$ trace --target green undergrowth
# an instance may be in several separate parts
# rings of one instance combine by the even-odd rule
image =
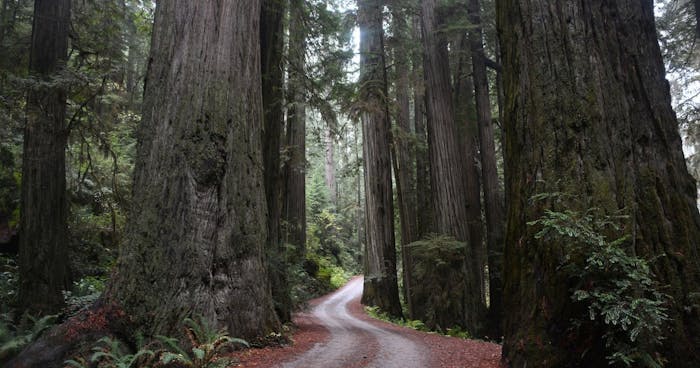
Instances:
[[[447,336],[456,337],[464,339],[471,339],[472,337],[470,333],[458,327],[452,328],[448,328],[445,330],[432,330],[425,325],[421,320],[415,320],[403,318],[390,317],[386,312],[381,311],[380,307],[374,306],[364,306],[365,311],[370,317],[400,326],[410,328],[419,331],[430,333],[438,333]]]
[[[334,264],[326,258],[312,254],[307,256],[303,263],[290,266],[288,275],[291,287],[291,295],[293,307],[298,310],[303,307],[307,301],[321,296],[339,288],[345,284],[351,277],[352,273]]]
[[[250,347],[245,340],[231,337],[225,329],[217,329],[201,317],[197,320],[188,318],[183,321],[185,328],[186,342],[172,337],[158,335],[154,340],[146,342],[142,339],[137,343],[138,347],[135,351],[119,341],[111,337],[105,337],[99,340],[86,357],[78,357],[65,361],[65,367],[82,368],[94,367],[103,368],[142,368],[151,367],[224,368],[236,363],[228,354],[239,347]]]
[[[574,305],[581,307],[585,312],[571,319],[572,332],[601,331],[607,360],[612,365],[658,368],[663,366],[663,360],[657,351],[663,340],[662,330],[669,320],[667,305],[671,297],[661,292],[650,266],[656,259],[648,260],[635,255],[632,236],[624,229],[623,224],[629,222],[629,217],[620,215],[609,215],[596,207],[583,211],[565,209],[558,211],[546,210],[540,218],[527,224],[535,230],[535,238],[550,244],[560,244],[563,248],[564,258],[559,268],[571,281],[570,298]],[[559,199],[560,194],[544,194],[551,198]]]

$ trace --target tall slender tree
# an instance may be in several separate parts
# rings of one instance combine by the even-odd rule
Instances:
[[[423,71],[423,53],[422,48],[415,48],[411,56],[411,77],[413,96],[413,105],[414,109],[413,118],[415,134],[417,143],[415,152],[416,188],[416,193],[420,193],[417,197],[417,204],[416,233],[419,238],[430,232],[432,227],[432,192],[430,189],[430,180],[427,147],[427,135],[425,102],[426,98],[425,93],[425,87]],[[412,42],[422,46],[422,29],[420,15],[415,15],[412,17],[411,38]]]
[[[504,233],[504,206],[503,197],[498,178],[495,144],[491,108],[489,86],[486,63],[486,56],[484,52],[480,0],[469,0],[468,5],[469,18],[471,25],[468,36],[471,54],[473,80],[476,97],[476,107],[479,137],[481,173],[487,234],[487,245],[489,272],[489,293],[490,297],[489,314],[490,324],[489,329],[492,336],[501,336],[500,328],[502,309],[502,285],[501,276]]]
[[[69,280],[65,154],[68,133],[66,121],[66,91],[54,78],[65,65],[67,57],[71,4],[70,0],[35,0],[29,72],[37,78],[37,83],[29,92],[27,100],[27,117],[24,133],[23,164],[22,169],[19,262],[19,303],[24,309],[33,313],[57,313],[64,304],[62,291],[69,288]]]
[[[358,21],[360,29],[360,88],[361,117],[363,129],[363,153],[366,219],[365,278],[362,300],[364,304],[377,306],[393,316],[401,316],[402,312],[398,292],[394,230],[394,220],[390,152],[390,123],[386,98],[387,94],[384,48],[382,2],[378,0],[358,0]]]
[[[286,133],[286,144],[289,151],[289,158],[285,165],[285,184],[283,217],[284,221],[284,242],[293,246],[291,261],[296,262],[303,260],[305,252],[306,236],[306,221],[305,184],[306,162],[305,149],[306,129],[306,105],[304,89],[304,70],[306,55],[306,28],[304,24],[304,0],[291,0],[289,9],[290,15],[288,57],[289,61],[288,74],[289,83],[288,94],[289,103]]]
[[[409,51],[409,42],[410,30],[407,23],[405,11],[397,1],[392,6],[392,27],[394,38],[393,54],[395,79],[394,88],[396,99],[394,114],[396,123],[394,129],[392,148],[392,158],[397,190],[397,202],[399,211],[401,236],[401,254],[403,270],[403,289],[409,315],[413,314],[411,291],[413,266],[409,248],[407,245],[419,239],[417,229],[416,199],[417,195],[415,188],[415,154],[413,150],[415,145],[411,142],[410,113],[410,84],[409,73],[410,59],[405,57]]]
[[[504,62],[507,196],[508,203],[505,260],[505,313],[504,359],[513,367],[601,366],[607,364],[603,355],[612,353],[599,341],[612,327],[600,323],[595,327],[584,309],[572,299],[572,287],[576,280],[561,267],[564,262],[571,262],[574,255],[564,253],[566,244],[536,236],[537,231],[526,224],[539,218],[548,210],[584,211],[593,206],[606,215],[626,215],[619,220],[622,232],[630,239],[619,245],[628,253],[648,260],[659,291],[672,296],[664,304],[669,319],[658,334],[664,338],[660,352],[670,368],[700,366],[700,322],[696,297],[700,287],[700,260],[698,252],[700,237],[700,218],[696,204],[696,185],[686,168],[661,56],[654,25],[653,3],[649,0],[536,2],[516,0],[498,0],[497,17]],[[529,201],[535,194],[568,193],[557,201]],[[585,289],[600,286],[586,283]]]
[[[444,286],[444,291],[454,303],[431,306],[438,317],[442,326],[455,325],[463,326],[476,335],[481,332],[485,310],[481,281],[483,277],[482,267],[475,265],[482,254],[481,245],[470,242],[467,215],[466,170],[462,156],[456,128],[452,103],[449,62],[445,37],[437,31],[442,25],[442,17],[437,12],[437,0],[422,0],[422,17],[425,63],[425,73],[428,119],[428,140],[430,163],[430,174],[436,230],[440,234],[452,236],[457,240],[465,243],[462,259],[458,262],[453,262],[451,280],[456,284]]]
[[[261,5],[260,38],[264,127],[262,131],[265,191],[267,203],[267,224],[268,232],[267,247],[269,270],[275,309],[280,319],[284,322],[291,320],[291,302],[286,273],[287,263],[286,254],[281,246],[280,221],[282,213],[282,185],[280,155],[282,128],[284,124],[284,75],[283,66],[284,40],[283,36],[284,30],[283,22],[287,0],[263,0]]]

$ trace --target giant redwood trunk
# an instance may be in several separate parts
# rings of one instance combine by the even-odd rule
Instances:
[[[661,351],[669,367],[700,367],[700,318],[694,297],[700,290],[700,270],[698,248],[700,240],[700,216],[696,207],[696,186],[685,165],[678,130],[654,27],[653,3],[649,0],[535,2],[520,0],[499,0],[498,5],[498,23],[504,63],[507,184],[507,222],[505,260],[505,323],[504,358],[513,367],[562,367],[601,366],[607,364],[593,345],[601,338],[585,328],[572,334],[573,304],[566,274],[559,267],[566,256],[559,245],[535,238],[527,223],[540,217],[552,204],[532,205],[529,199],[537,193],[568,193],[578,197],[578,201],[562,199],[564,208],[581,211],[588,207],[596,207],[609,214],[625,214],[624,229],[631,238],[626,244],[628,252],[648,260],[660,291],[673,297],[667,303],[669,319],[660,334],[665,338]]]
[[[284,122],[284,77],[282,64],[284,47],[283,32],[284,5],[287,1],[273,0],[262,0],[260,30],[263,113],[264,121],[262,138],[263,146],[264,180],[268,216],[267,221],[268,234],[267,245],[269,272],[273,297],[275,304],[275,309],[282,322],[291,321],[291,301],[286,273],[287,263],[286,255],[281,246],[280,239],[282,207],[282,182],[280,164],[281,135]]]
[[[386,77],[385,72],[381,0],[358,0],[358,21],[361,33],[360,40],[360,99],[362,106],[361,116],[363,129],[363,154],[366,219],[365,273],[362,303],[377,306],[393,316],[401,316],[402,312],[398,292],[394,227],[394,220],[390,152],[390,125],[386,97]]]
[[[263,160],[261,140],[262,116],[259,32],[260,6],[259,1],[163,1],[157,4],[142,120],[138,133],[139,144],[134,175],[134,198],[126,235],[114,274],[104,298],[124,310],[136,326],[142,326],[147,335],[177,333],[183,317],[201,315],[218,326],[227,327],[231,335],[250,338],[263,335],[278,328],[278,321],[274,312],[263,259],[264,245],[267,237],[266,204],[263,182]]]
[[[19,262],[19,301],[21,308],[33,314],[49,314],[59,312],[64,303],[62,292],[70,287],[68,264],[67,213],[65,167],[65,150],[68,133],[65,120],[66,110],[66,94],[61,86],[53,85],[49,80],[66,65],[71,7],[71,0],[35,0],[29,72],[41,82],[29,90],[26,107],[27,117],[24,133],[23,164],[22,169]]]
[[[289,68],[289,85],[288,94],[290,102],[288,113],[286,136],[286,144],[289,151],[289,158],[285,165],[285,180],[283,216],[283,237],[284,243],[292,246],[291,262],[299,262],[304,259],[306,238],[305,167],[306,163],[305,148],[305,130],[306,109],[303,78],[304,78],[304,70],[306,46],[305,36],[306,32],[303,22],[303,0],[293,0],[290,4],[289,46],[288,50]]]
[[[467,215],[466,169],[458,140],[453,108],[449,70],[449,63],[445,38],[438,31],[442,24],[441,17],[436,12],[437,0],[422,0],[422,21],[425,59],[424,68],[427,100],[428,124],[428,139],[430,166],[430,174],[436,232],[441,234],[451,236],[465,244],[461,261],[452,263],[451,285],[421,285],[421,287],[434,289],[429,292],[442,292],[449,296],[450,303],[429,306],[424,310],[431,310],[440,318],[442,327],[462,326],[475,335],[481,332],[485,311],[481,283],[483,271],[481,267],[474,267],[482,245],[470,243]]]
[[[9,367],[58,367],[77,348],[91,344],[102,336],[110,334],[133,343],[138,335],[149,337],[156,335],[182,336],[182,322],[185,317],[202,317],[216,328],[227,328],[231,335],[249,339],[264,336],[280,327],[274,309],[263,256],[267,237],[266,206],[263,180],[262,129],[262,106],[259,35],[260,1],[212,0],[199,1],[173,0],[157,3],[141,123],[137,133],[138,145],[134,175],[133,206],[129,215],[125,237],[112,278],[101,299],[87,311],[48,331],[10,363]]]
[[[504,204],[498,178],[489,88],[483,42],[483,36],[481,22],[481,8],[479,0],[469,0],[468,9],[471,27],[469,31],[469,40],[472,64],[472,73],[476,98],[476,105],[481,165],[481,173],[487,234],[487,248],[489,271],[489,294],[490,298],[489,313],[489,333],[495,337],[501,336],[502,294],[502,263],[504,232]]]

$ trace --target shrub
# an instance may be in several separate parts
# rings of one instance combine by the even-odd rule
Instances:
[[[618,224],[627,217],[603,215],[600,210],[594,208],[582,213],[570,210],[557,211],[547,210],[542,217],[527,224],[537,229],[535,238],[563,245],[565,257],[560,268],[574,283],[570,298],[576,303],[582,303],[588,315],[574,318],[571,322],[575,329],[592,324],[604,332],[603,337],[608,361],[612,364],[623,364],[627,366],[661,367],[662,361],[655,352],[662,339],[661,328],[668,318],[665,304],[671,297],[656,290],[648,261],[627,252],[630,247],[630,236],[623,234]],[[615,240],[609,240],[605,234],[618,234]]]

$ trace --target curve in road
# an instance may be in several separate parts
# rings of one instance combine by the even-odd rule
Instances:
[[[361,320],[349,313],[347,304],[361,296],[363,288],[363,278],[352,279],[347,285],[334,293],[326,300],[314,308],[312,312],[330,332],[330,338],[327,342],[320,344],[293,360],[284,364],[284,368],[335,367],[410,368],[421,368],[427,366],[429,351],[427,347],[411,339]],[[374,354],[368,354],[369,349],[365,344],[373,344],[378,347],[378,352]]]

